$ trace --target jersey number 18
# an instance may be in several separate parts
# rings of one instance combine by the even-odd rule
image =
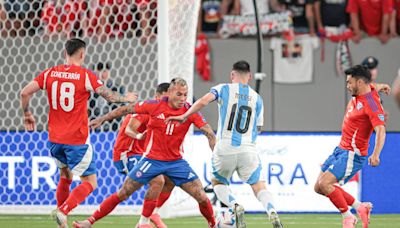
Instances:
[[[69,82],[64,82],[60,83],[60,88],[58,91],[58,86],[59,82],[55,80],[52,84],[51,89],[52,87],[51,93],[52,103],[52,107],[53,111],[58,109],[57,102],[57,92],[60,91],[59,102],[60,105],[62,109],[66,112],[70,112],[74,107],[74,102],[75,86],[73,83]]]

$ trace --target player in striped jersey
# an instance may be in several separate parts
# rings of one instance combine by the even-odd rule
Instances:
[[[210,92],[198,100],[187,112],[182,115],[174,117],[170,117],[167,121],[176,121],[183,122],[193,114],[196,113],[205,106],[214,101],[218,101],[219,111],[219,117],[217,137],[217,142],[214,151],[212,161],[212,183],[216,194],[219,200],[235,210],[239,227],[245,227],[243,206],[239,205],[231,194],[228,185],[231,177],[235,170],[241,179],[246,182],[251,186],[256,197],[262,204],[268,214],[271,221],[274,227],[282,227],[273,203],[272,195],[266,188],[265,181],[261,172],[261,164],[255,143],[258,134],[263,124],[263,101],[260,95],[247,84],[252,77],[249,64],[245,61],[238,61],[233,66],[230,76],[232,83],[220,84],[211,88]]]

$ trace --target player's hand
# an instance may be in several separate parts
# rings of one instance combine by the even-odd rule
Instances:
[[[136,102],[138,98],[138,97],[137,93],[127,93],[125,96],[127,100],[127,102],[132,103]]]
[[[24,126],[27,131],[33,131],[35,127],[35,120],[31,112],[25,112],[24,115]]]
[[[381,42],[383,44],[385,44],[389,41],[390,37],[388,34],[380,34],[379,33],[378,38]]]
[[[380,84],[379,84],[378,88],[380,93],[381,92],[382,92],[386,94],[387,95],[389,95],[391,91],[391,87],[387,84],[382,84],[384,83]]]
[[[362,39],[362,35],[360,31],[358,32],[354,32],[352,39],[353,41],[354,42],[358,44],[361,40]]]
[[[368,162],[370,166],[375,167],[379,165],[380,164],[380,160],[379,156],[377,156],[373,154],[368,158]]]
[[[89,123],[89,127],[92,127],[90,128],[95,129],[101,126],[104,121],[103,122],[102,118],[96,118],[98,119],[91,120]]]
[[[140,133],[136,134],[136,138],[137,140],[141,140],[145,138],[146,136],[147,130],[146,130],[142,133]]]
[[[170,123],[175,121],[180,123],[184,123],[182,122],[186,121],[187,118],[182,115],[178,116],[171,116],[167,118],[166,118],[165,122],[166,124],[170,124]]]

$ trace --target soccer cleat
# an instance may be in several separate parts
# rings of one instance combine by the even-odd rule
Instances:
[[[246,224],[244,220],[244,212],[245,214],[244,208],[240,205],[236,203],[234,206],[234,211],[236,219],[236,227],[239,228],[246,228]]]
[[[370,222],[370,214],[373,206],[372,203],[368,202],[364,202],[366,203],[361,203],[361,204],[356,210],[358,215],[362,222],[363,228],[368,228],[368,226]]]
[[[52,219],[56,221],[60,228],[68,228],[67,217],[66,215],[59,210],[57,209],[56,209],[52,211],[51,214]]]
[[[155,224],[154,225],[158,228],[167,228],[167,226],[162,220],[159,214],[157,212],[156,214],[152,214],[150,217],[151,222]]]
[[[283,227],[282,223],[281,223],[277,213],[276,212],[272,212],[270,215],[269,220],[270,218],[271,224],[272,224],[274,228],[283,228]]]
[[[357,223],[357,218],[353,215],[346,217],[343,219],[343,228],[355,228]]]
[[[152,228],[154,227],[150,224],[138,224],[134,227],[137,228]]]
[[[73,224],[73,228],[91,228],[92,226],[92,224],[87,220],[83,220],[85,221],[74,221]]]

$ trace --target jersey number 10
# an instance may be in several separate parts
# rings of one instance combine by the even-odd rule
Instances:
[[[57,92],[60,91],[59,102],[60,105],[62,109],[66,112],[70,112],[74,107],[74,100],[75,86],[73,83],[69,82],[64,82],[60,83],[60,88],[58,91],[58,86],[59,82],[55,80],[52,84],[51,89],[52,107],[53,111],[58,109],[57,102]]]
[[[249,106],[243,105],[239,107],[238,111],[237,120],[235,126],[236,131],[239,133],[244,134],[248,131],[249,127],[250,120],[252,112],[252,110]],[[234,120],[236,115],[237,103],[233,104],[232,107],[230,116],[227,130],[231,131],[232,129]],[[241,121],[242,123],[242,118],[245,111],[247,112],[245,123],[243,128],[240,126],[242,126]]]

